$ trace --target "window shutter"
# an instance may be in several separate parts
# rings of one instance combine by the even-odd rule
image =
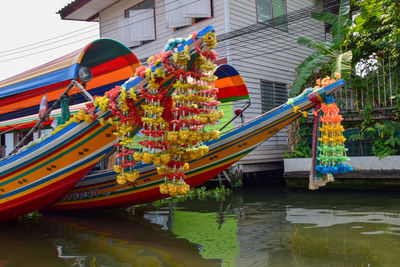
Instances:
[[[276,83],[263,80],[261,80],[261,92],[262,112],[264,113],[280,105],[285,103],[287,100],[287,88],[286,84],[280,83]]]
[[[133,41],[140,41],[153,40],[155,39],[154,20],[154,10],[152,9],[141,9],[137,10],[130,10],[129,13],[129,18],[132,23],[132,33],[131,31]]]
[[[273,94],[273,85],[271,82],[267,82],[262,80],[261,83],[261,88],[262,106],[262,113],[264,113],[270,110],[274,107]]]
[[[185,7],[183,3],[184,0],[165,0],[165,5],[166,11],[165,11],[167,23],[167,27],[171,29],[173,28],[185,26],[193,24],[192,23],[192,19],[183,16],[185,9]]]
[[[133,23],[131,20],[131,18],[126,18],[128,19],[123,19],[118,22],[118,40],[125,45],[129,47],[134,46],[140,45],[140,42],[137,42],[133,41],[132,36],[133,26],[132,28]]]
[[[209,0],[198,0],[194,2],[194,0],[183,0],[183,5],[185,9],[184,12],[184,17],[189,18],[206,18],[211,17],[211,1]]]
[[[282,83],[274,83],[274,87],[275,107],[283,104],[287,102],[287,85]]]

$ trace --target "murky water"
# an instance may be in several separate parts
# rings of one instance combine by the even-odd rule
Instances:
[[[84,212],[61,215],[47,214],[35,219],[27,219],[0,224],[0,266],[261,266],[399,266],[400,258],[400,194],[353,193],[347,192],[293,192],[249,191],[245,193],[237,192],[224,202],[212,200],[202,201],[186,201],[173,206],[159,208],[143,207],[135,210],[135,214],[123,210]]]

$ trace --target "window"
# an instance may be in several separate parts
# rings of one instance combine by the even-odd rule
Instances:
[[[212,11],[212,0],[165,0],[167,26],[168,28],[177,30],[196,23],[206,19],[213,16]]]
[[[279,83],[266,81],[264,80],[260,80],[261,90],[262,114],[278,106],[287,102],[287,85],[283,83]]]
[[[120,30],[119,33],[121,42],[125,44],[129,47],[136,47],[155,40],[154,0],[146,0],[126,10],[124,14],[125,18],[119,22],[119,26]]]
[[[270,25],[275,28],[285,31],[288,31],[287,20],[286,0],[257,0],[257,22],[264,23]]]

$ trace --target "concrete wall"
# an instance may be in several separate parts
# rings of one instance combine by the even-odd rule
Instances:
[[[381,171],[400,170],[400,156],[390,156],[380,159],[378,157],[370,156],[365,156],[363,157],[351,157],[350,160],[349,165],[352,166],[355,171]],[[311,158],[297,158],[295,159],[284,159],[284,169],[285,173],[289,172],[293,172],[310,171],[311,165]]]
[[[335,180],[332,182],[327,183],[326,188],[344,189],[347,190],[375,190],[396,191],[400,191],[400,156],[389,156],[382,159],[371,156],[367,156],[363,157],[351,157],[350,164],[354,169],[353,171],[342,174],[333,175]],[[287,186],[293,188],[308,188],[310,170],[311,166],[311,159],[284,159],[284,176]]]

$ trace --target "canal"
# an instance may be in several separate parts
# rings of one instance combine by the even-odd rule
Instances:
[[[208,200],[189,200],[161,207],[143,206],[130,211],[122,210],[96,211],[62,214],[44,214],[38,217],[21,219],[0,224],[0,266],[263,266],[397,266],[400,261],[400,195],[394,193],[354,192],[292,192],[282,189],[268,190],[248,190],[235,192],[224,201]]]

